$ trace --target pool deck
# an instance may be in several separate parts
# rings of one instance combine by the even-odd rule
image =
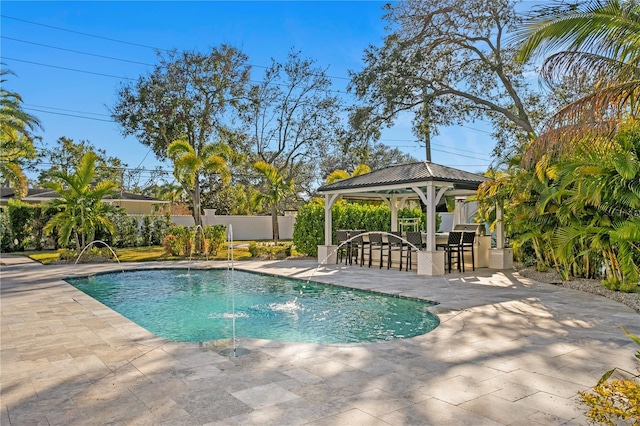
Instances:
[[[640,315],[623,305],[605,298],[525,279],[514,273],[484,269],[471,273],[431,277],[384,269],[335,265],[318,269],[314,261],[235,262],[236,268],[331,283],[433,300],[441,303],[431,309],[442,322],[433,332],[414,338],[374,343],[333,345],[289,343],[241,338],[237,346],[251,352],[235,358],[218,354],[232,343],[203,344],[170,342],[157,337],[64,282],[61,278],[121,269],[117,264],[43,266],[26,258],[1,255],[1,360],[0,378],[2,407],[0,425],[204,425],[485,425],[586,424],[585,407],[578,403],[577,392],[592,387],[604,372],[616,366],[633,372],[639,366],[633,355],[638,348],[620,331],[621,325],[634,334],[640,334]],[[219,262],[167,263],[122,264],[123,269],[171,267],[202,268],[225,266]]]

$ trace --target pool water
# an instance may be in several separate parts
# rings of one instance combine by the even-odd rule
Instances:
[[[422,300],[396,297],[342,287],[235,270],[186,270],[164,269],[113,273],[67,280],[74,286],[158,336],[175,341],[196,342],[232,338],[233,316],[237,338],[255,338],[294,342],[340,343],[380,341],[417,336],[433,330],[439,323],[438,318],[426,310],[435,303]]]

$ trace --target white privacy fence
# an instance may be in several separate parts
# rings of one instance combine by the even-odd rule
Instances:
[[[266,216],[223,215],[214,215],[205,210],[205,215],[202,216],[203,225],[227,225],[231,224],[233,229],[234,240],[268,240],[272,239],[272,216]],[[288,216],[278,216],[279,234],[279,238],[285,240],[293,238],[293,230],[296,217],[287,215]],[[176,225],[189,226],[194,226],[194,218],[190,215],[172,215],[171,218]]]

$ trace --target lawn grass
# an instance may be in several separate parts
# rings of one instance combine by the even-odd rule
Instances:
[[[120,262],[141,262],[167,260],[205,260],[208,258],[202,255],[184,256],[170,256],[165,254],[162,246],[151,246],[147,247],[123,248],[114,249],[117,257]],[[21,253],[34,260],[46,265],[58,262],[60,259],[60,252],[52,250],[45,251],[34,251]],[[244,243],[237,241],[233,244],[237,246],[233,251],[234,260],[246,260],[252,258],[247,248],[242,247],[238,248],[237,245]],[[214,257],[209,255],[208,260],[227,260],[228,252],[227,245],[225,243]]]

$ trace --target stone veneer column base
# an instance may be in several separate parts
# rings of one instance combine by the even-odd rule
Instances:
[[[501,270],[505,269],[509,269],[513,268],[513,251],[511,248],[495,249],[489,249],[489,268]]]
[[[417,254],[417,275],[437,276],[444,275],[445,269],[445,251],[439,251],[429,252],[423,251],[419,251]]]
[[[318,264],[324,264],[322,265],[332,264],[336,264],[337,260],[337,245],[319,245],[318,248]]]

